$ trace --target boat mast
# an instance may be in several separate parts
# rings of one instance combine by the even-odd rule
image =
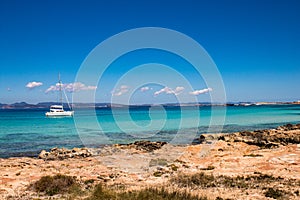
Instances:
[[[59,96],[60,100],[59,98],[61,105],[63,105],[62,92],[62,83],[60,77],[60,72],[58,75],[59,84],[59,88],[60,98]]]

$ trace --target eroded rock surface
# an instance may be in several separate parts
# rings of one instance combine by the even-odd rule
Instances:
[[[112,187],[120,185],[128,190],[138,190],[144,188],[161,186],[178,190],[187,190],[179,185],[170,184],[171,179],[181,174],[191,175],[203,172],[208,176],[215,176],[212,183],[187,189],[194,194],[206,195],[214,200],[218,197],[225,199],[271,199],[265,195],[273,190],[282,191],[284,199],[300,199],[300,146],[299,139],[300,129],[299,125],[288,125],[269,130],[255,131],[235,133],[231,135],[223,134],[205,137],[202,144],[194,145],[179,146],[157,142],[142,141],[126,145],[113,145],[98,149],[54,149],[50,152],[42,151],[40,157],[43,159],[21,157],[17,158],[0,159],[0,199],[49,199],[28,189],[29,185],[44,176],[49,175],[62,174],[75,177],[82,182],[102,183]],[[262,148],[271,143],[277,144],[276,148]],[[60,196],[53,196],[51,199],[67,199]]]
[[[46,160],[62,160],[70,158],[81,158],[93,156],[89,149],[85,148],[75,148],[71,149],[61,148],[52,148],[49,153],[48,151],[42,150],[38,156],[38,158]]]
[[[123,148],[133,148],[137,150],[148,152],[152,152],[159,149],[166,144],[167,144],[167,142],[163,142],[159,141],[155,142],[147,141],[135,141],[137,142],[126,144],[124,144],[114,145]]]
[[[279,145],[298,144],[300,143],[300,124],[292,125],[293,124],[288,124],[284,126],[280,126],[276,129],[272,129],[252,131],[243,131],[235,133],[229,134],[204,134],[200,136],[199,141],[202,143],[213,140],[223,140],[227,142],[243,142],[250,145],[255,145],[264,148],[269,148],[278,147]]]

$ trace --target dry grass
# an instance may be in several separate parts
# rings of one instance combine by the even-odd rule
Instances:
[[[101,184],[97,184],[95,180],[91,179],[79,182],[75,177],[58,174],[54,176],[44,176],[29,187],[37,192],[50,196],[58,194],[67,199],[76,199],[95,200],[99,199],[114,200],[137,200],[141,199],[148,200],[207,200],[206,193],[199,193],[202,191],[218,188],[222,188],[232,190],[243,190],[243,191],[251,189],[260,190],[262,195],[276,199],[287,199],[292,196],[299,196],[300,181],[292,179],[285,179],[257,172],[252,175],[232,177],[222,175],[218,176],[215,176],[209,173],[199,172],[201,173],[189,174],[179,174],[171,178],[169,182],[163,186],[159,187],[151,187],[138,190],[131,190],[126,189],[126,185],[121,185],[117,187],[113,187]],[[278,185],[286,186],[283,188],[278,188]],[[217,197],[218,199],[222,199],[221,197]],[[196,193],[192,191],[197,191]]]
[[[91,196],[86,199],[87,200],[98,200],[102,199],[111,200],[142,200],[140,199],[147,200],[207,200],[207,198],[206,197],[202,197],[194,196],[189,193],[185,192],[177,192],[173,191],[173,192],[168,191],[164,188],[149,188],[136,191],[118,192],[111,190],[108,189],[99,184],[95,188]]]
[[[188,174],[180,174],[174,177],[169,180],[180,188],[202,189],[213,188],[217,188],[238,189],[247,190],[251,189],[260,190],[262,194],[266,197],[270,197],[276,199],[288,199],[293,196],[300,196],[300,193],[298,189],[300,186],[300,181],[293,179],[285,179],[281,177],[275,177],[271,175],[264,174],[257,172],[252,175],[231,177],[222,175],[218,176],[201,172],[202,173]],[[283,188],[278,187],[279,185],[286,187]]]
[[[30,188],[33,189],[37,192],[41,192],[46,195],[51,196],[59,194],[61,195],[63,194],[66,199],[74,199],[97,200],[141,200],[139,199],[148,200],[207,200],[207,197],[199,197],[191,194],[185,191],[184,192],[174,191],[169,191],[162,187],[158,188],[148,188],[135,191],[126,191],[123,189],[109,188],[101,184],[97,184],[92,187],[88,189],[84,189],[84,187],[93,184],[95,180],[87,180],[80,184],[75,177],[58,174],[54,176],[45,176],[31,185]]]

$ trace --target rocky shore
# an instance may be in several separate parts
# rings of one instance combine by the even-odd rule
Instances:
[[[53,148],[49,152],[42,150],[38,158],[30,158],[24,157],[16,158],[0,159],[0,199],[49,199],[48,195],[42,192],[38,192],[30,187],[44,176],[61,174],[74,177],[81,186],[82,190],[87,192],[100,183],[106,187],[120,191],[134,191],[152,187],[163,187],[171,191],[187,191],[194,195],[205,196],[210,199],[300,199],[300,124],[294,125],[289,124],[275,129],[252,131],[246,131],[229,134],[202,134],[194,145],[173,145],[162,142],[139,141],[129,144],[107,146],[97,149],[80,148],[66,149]],[[53,199],[85,199],[87,196],[71,196],[67,194],[58,194],[50,197]]]

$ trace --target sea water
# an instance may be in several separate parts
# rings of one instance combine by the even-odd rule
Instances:
[[[102,144],[123,143],[127,143],[144,139],[155,141],[174,141],[180,131],[182,138],[187,138],[192,139],[199,136],[201,133],[212,132],[234,132],[244,130],[251,130],[273,128],[283,124],[300,122],[300,105],[264,105],[259,106],[217,106],[213,108],[209,106],[197,107],[193,106],[189,107],[150,107],[144,106],[129,108],[100,108],[95,110],[89,109],[80,109],[75,111],[75,117],[51,118],[45,116],[46,110],[41,109],[5,110],[0,110],[0,157],[23,156],[36,156],[40,150],[44,149],[48,150],[54,147],[65,147],[67,148],[88,146],[93,147],[97,147]],[[181,140],[184,141],[192,141],[190,140]]]

